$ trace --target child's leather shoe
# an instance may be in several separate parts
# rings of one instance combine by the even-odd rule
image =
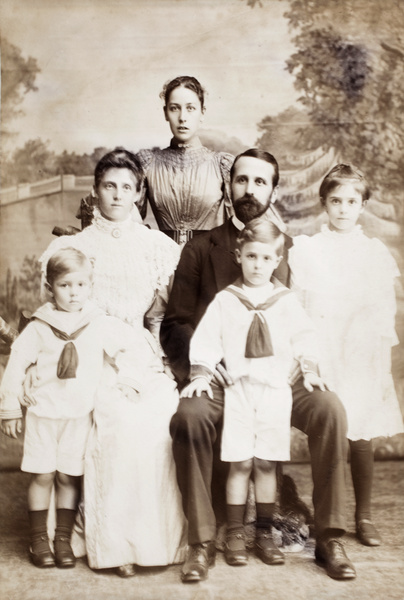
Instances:
[[[225,559],[227,563],[232,566],[245,566],[248,561],[248,556],[246,548],[245,537],[244,533],[237,532],[227,534],[225,543],[224,550]]]
[[[284,564],[285,560],[285,556],[279,549],[276,545],[273,540],[272,532],[269,530],[263,530],[261,531],[257,531],[257,535],[255,543],[255,550],[256,554],[265,564],[272,565],[279,565]]]
[[[70,539],[65,536],[57,536],[54,541],[55,557],[55,563],[58,568],[71,568],[75,567],[76,559],[73,553],[70,543]]]
[[[55,566],[55,558],[50,548],[49,544],[49,540],[47,535],[41,535],[32,539],[30,548],[29,549],[29,554],[32,562],[36,567],[41,568],[47,568]]]

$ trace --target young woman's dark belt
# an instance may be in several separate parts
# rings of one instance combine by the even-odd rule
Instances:
[[[177,243],[181,245],[185,244],[188,241],[194,236],[198,235],[209,230],[190,230],[180,229],[178,230],[162,230],[163,234],[164,233],[172,239]]]

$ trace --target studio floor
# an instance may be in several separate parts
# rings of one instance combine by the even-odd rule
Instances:
[[[310,539],[302,552],[288,553],[284,566],[266,566],[251,554],[248,566],[236,568],[227,565],[222,554],[218,554],[216,567],[211,570],[207,582],[187,586],[180,582],[180,564],[166,568],[140,569],[134,578],[124,580],[116,576],[113,571],[92,572],[84,559],[79,559],[76,568],[67,570],[53,569],[39,570],[30,563],[27,556],[28,536],[28,522],[26,514],[26,499],[27,475],[16,471],[0,471],[0,600],[201,600],[395,600],[404,600],[404,461],[380,461],[375,463],[374,502],[374,519],[383,537],[383,545],[378,548],[368,548],[360,545],[354,536],[354,506],[352,486],[348,486],[348,532],[345,537],[346,549],[357,570],[357,579],[347,582],[333,581],[314,563],[314,542]],[[311,505],[311,478],[309,464],[291,464],[285,466],[285,472],[292,475],[304,500]]]

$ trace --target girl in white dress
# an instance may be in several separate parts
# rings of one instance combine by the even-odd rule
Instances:
[[[170,281],[179,257],[180,247],[161,232],[152,231],[135,220],[140,218],[134,204],[140,193],[141,169],[136,157],[126,150],[117,149],[102,158],[95,168],[95,193],[98,203],[92,225],[73,236],[64,236],[53,241],[41,259],[44,270],[50,256],[60,247],[73,246],[85,253],[94,263],[93,301],[108,314],[118,317],[131,326],[135,338],[148,360],[148,367],[143,372],[142,387],[137,402],[129,401],[116,386],[116,372],[111,364],[105,364],[102,383],[96,400],[93,429],[90,436],[85,464],[84,497],[85,548],[80,550],[78,537],[73,538],[76,555],[86,552],[90,567],[98,569],[116,567],[120,576],[135,575],[135,564],[144,566],[165,565],[183,560],[185,524],[173,461],[169,423],[179,401],[175,382],[165,373],[159,341],[159,325],[164,313]]]
[[[379,239],[366,237],[357,222],[370,196],[369,187],[362,173],[351,165],[339,164],[328,173],[320,187],[320,200],[328,214],[329,224],[323,226],[321,232],[311,237],[302,235],[295,238],[289,257],[295,289],[299,292],[304,307],[317,326],[324,359],[320,364],[322,376],[329,386],[337,392],[346,409],[351,459],[350,463],[356,502],[356,534],[362,545],[380,546],[381,538],[371,519],[371,495],[373,472],[373,459],[372,438],[393,435],[404,431],[401,412],[397,399],[391,374],[391,347],[398,343],[394,327],[395,307],[394,279],[399,273],[396,263],[386,247]]]

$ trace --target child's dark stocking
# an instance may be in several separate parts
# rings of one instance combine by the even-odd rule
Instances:
[[[58,472],[56,478],[56,491],[57,499],[56,522],[56,528],[54,542],[56,566],[60,568],[71,568],[75,566],[76,560],[70,544],[71,537],[76,515],[79,496],[80,484],[80,477],[68,475]]]
[[[356,504],[355,518],[357,522],[363,519],[371,520],[371,496],[373,477],[373,451],[371,441],[366,440],[350,441],[349,440],[350,450],[350,462],[352,478],[355,496]]]
[[[244,533],[244,523],[245,505],[238,505],[226,504],[227,518],[227,534],[234,533]]]
[[[57,514],[55,535],[54,542],[56,566],[60,568],[71,568],[75,566],[76,560],[72,551],[70,543],[72,531],[74,525],[76,514],[76,510],[66,509],[57,509]]]
[[[248,556],[245,544],[244,521],[244,516],[246,507],[245,504],[238,505],[226,504],[227,520],[227,526],[225,547],[224,551],[226,562],[232,566],[243,566],[247,564],[248,560]]]
[[[256,520],[257,534],[261,530],[271,530],[273,523],[273,518],[275,510],[275,503],[257,502],[256,503],[257,522]]]
[[[47,524],[48,510],[32,511],[31,509],[28,513],[30,526],[30,557],[34,565],[40,568],[55,567],[55,560],[50,548],[47,530]]]
[[[364,545],[373,546],[380,545],[381,539],[379,534],[371,521],[371,497],[373,478],[373,450],[371,440],[359,440],[355,441],[349,440],[350,450],[350,464],[356,504],[355,516],[357,537]]]

